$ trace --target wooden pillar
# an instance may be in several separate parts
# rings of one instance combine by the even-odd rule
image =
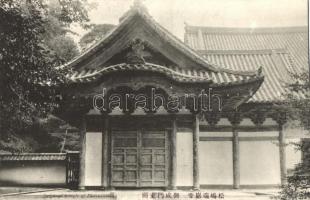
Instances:
[[[108,147],[107,166],[108,170],[107,171],[107,180],[108,190],[112,190],[116,189],[112,186],[112,147],[113,149],[112,140],[112,129],[111,131],[112,123],[112,117],[110,117],[108,121],[109,122],[107,134],[107,142],[108,144],[107,149]]]
[[[238,131],[236,125],[233,125],[233,141],[232,145],[233,155],[233,188],[235,189],[239,189],[240,187],[240,161],[239,154],[240,156],[239,143],[239,136]]]
[[[172,190],[176,190],[176,177],[177,171],[176,154],[176,141],[177,127],[177,123],[176,118],[173,118],[172,123],[172,127],[171,144],[171,153],[172,161],[171,159],[172,164],[171,175],[171,188]]]
[[[199,131],[199,117],[197,113],[194,117],[193,130],[193,188],[194,190],[198,190],[200,189],[199,176]]]
[[[271,117],[278,123],[279,137],[278,136],[279,144],[279,149],[280,167],[281,185],[283,185],[287,184],[287,178],[286,159],[286,148],[285,135],[283,131],[283,126],[287,121],[287,117],[285,112],[277,112]]]
[[[83,117],[80,130],[80,142],[81,146],[80,155],[80,160],[79,177],[79,188],[80,190],[84,190],[85,188],[85,162],[86,144],[86,120],[84,115]]]
[[[109,166],[108,168],[109,162],[108,146],[109,144],[109,122],[108,115],[104,115],[103,121],[104,127],[103,125],[102,135],[103,133],[102,138],[103,139],[102,144],[103,145],[102,148],[103,152],[102,153],[102,185],[104,189],[107,189],[108,185],[108,174]]]
[[[286,148],[285,135],[283,131],[283,125],[281,122],[279,125],[279,147],[280,163],[281,181],[281,185],[283,185],[287,184],[287,177],[286,160]]]
[[[242,120],[242,117],[240,112],[236,111],[229,114],[228,119],[231,123],[232,127],[233,140],[232,141],[232,149],[233,167],[233,188],[235,189],[239,189],[240,187],[240,155],[239,142],[239,138],[238,127]]]

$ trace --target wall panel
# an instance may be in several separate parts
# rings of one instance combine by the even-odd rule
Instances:
[[[102,133],[100,132],[87,132],[86,135],[86,140],[85,167],[85,186],[100,186],[103,184],[101,183],[102,177]]]
[[[199,146],[200,144],[200,159],[199,163],[200,167],[200,184],[217,185],[233,185],[233,178],[232,155],[232,142],[228,141],[200,141]]]
[[[240,185],[275,185],[280,184],[280,171],[279,152],[278,141],[240,141]]]
[[[177,132],[176,142],[177,170],[176,185],[179,186],[193,186],[193,141],[192,132]]]

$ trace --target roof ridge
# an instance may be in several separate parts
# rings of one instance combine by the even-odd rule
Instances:
[[[125,16],[120,18],[120,21],[122,21],[113,28],[102,38],[95,42],[83,52],[82,53],[66,63],[56,68],[64,68],[72,65],[85,55],[89,54],[90,52],[95,50],[95,49],[100,47],[105,40],[106,40],[114,34],[120,28],[122,24],[127,24],[123,21],[128,21],[133,15],[134,14],[132,11],[132,10],[136,10],[136,12],[141,12],[141,10],[140,10],[132,8],[129,10],[124,14]]]
[[[264,27],[258,27],[252,28],[254,27],[229,27],[209,26],[198,26],[186,25],[185,27],[185,31],[198,31],[196,30],[208,31],[212,33],[219,33],[223,34],[228,33],[278,33],[283,32],[287,33],[296,32],[306,32],[308,31],[308,27],[307,25],[303,26],[292,26]]]
[[[200,54],[218,54],[222,55],[237,54],[254,54],[252,55],[259,54],[270,54],[275,53],[280,54],[278,53],[285,54],[289,54],[288,50],[285,48],[276,48],[272,49],[261,49],[243,50],[244,49],[240,50],[239,49],[237,50],[232,49],[230,50],[207,50],[209,49],[203,50],[195,50]]]
[[[65,68],[65,67],[74,65],[74,63],[79,62],[80,59],[93,51],[97,51],[95,50],[104,44],[103,43],[113,36],[117,30],[121,29],[120,27],[126,25],[129,20],[136,15],[138,15],[144,19],[153,22],[149,24],[152,25],[152,24],[156,26],[154,29],[155,31],[159,31],[158,30],[162,32],[173,40],[174,40],[174,44],[172,45],[176,45],[180,47],[185,51],[184,53],[191,57],[192,55],[192,59],[199,63],[203,66],[212,71],[217,71],[217,69],[215,68],[205,60],[194,50],[187,45],[180,39],[175,36],[166,29],[156,22],[156,20],[150,15],[146,9],[134,6],[132,6],[124,15],[120,20],[120,23],[113,28],[106,36],[96,42],[87,49],[87,50],[70,61],[58,67],[59,68]]]
[[[126,13],[124,17],[116,27],[109,32],[106,36],[99,40],[91,47],[74,59],[65,64],[60,67],[61,68],[68,66],[72,66],[79,63],[84,58],[92,55],[92,52],[96,52],[98,50],[113,39],[113,37],[121,31],[123,27],[127,25],[133,17],[138,16],[142,18],[154,31],[168,43],[169,43],[191,59],[195,62],[201,67],[207,70],[215,72],[225,72],[233,74],[244,75],[248,76],[257,74],[257,71],[242,73],[244,72],[230,70],[221,66],[215,65],[210,63],[206,60],[194,50],[187,45],[180,39],[178,38],[161,25],[150,15],[146,9],[142,7],[138,7],[134,6],[128,11]]]
[[[227,68],[222,67],[217,64],[213,63],[212,64],[213,66],[217,66],[219,70],[217,72],[222,73],[224,73],[222,72],[227,73],[235,75],[246,76],[255,76],[259,77],[264,75],[260,72],[262,72],[262,68],[264,67],[260,66],[257,66],[259,67],[255,70],[242,71],[238,71]]]

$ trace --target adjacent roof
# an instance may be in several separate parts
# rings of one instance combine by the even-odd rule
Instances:
[[[308,38],[307,27],[264,28],[257,28],[253,29],[247,28],[230,28],[208,27],[186,26],[185,41],[190,47],[194,49],[209,62],[224,66],[234,70],[252,70],[257,68],[257,66],[262,66],[265,76],[265,80],[258,92],[249,100],[255,102],[272,102],[281,100],[282,94],[285,93],[285,87],[290,81],[289,72],[300,73],[304,70],[308,70]]]
[[[0,154],[0,161],[28,161],[32,160],[40,161],[59,160],[59,161],[67,159],[66,158],[66,153],[21,153],[19,154]]]

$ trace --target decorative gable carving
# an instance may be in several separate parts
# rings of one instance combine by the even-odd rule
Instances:
[[[130,43],[131,51],[128,52],[126,56],[126,60],[128,64],[145,64],[144,55],[144,42],[140,39],[135,39]]]

